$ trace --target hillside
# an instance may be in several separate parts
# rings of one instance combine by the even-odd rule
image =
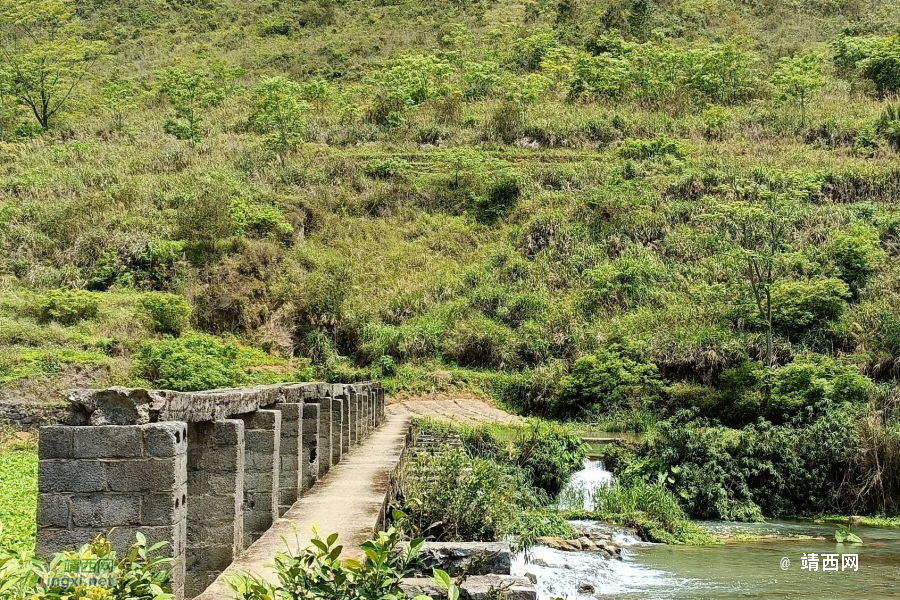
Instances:
[[[838,510],[895,511],[900,467],[896,380],[900,369],[900,159],[900,6],[890,1],[603,0],[435,2],[28,1],[3,3],[4,46],[0,162],[0,397],[51,399],[67,385],[146,385],[190,389],[320,377],[336,382],[379,377],[394,393],[461,389],[485,392],[513,410],[637,429],[660,426],[670,435],[647,453],[646,471],[702,459],[698,446],[723,461],[720,471],[683,475],[691,515],[752,519],[759,504],[767,515]],[[58,109],[43,123],[26,104],[44,67]],[[801,475],[813,491],[802,497],[789,490]],[[769,473],[800,461],[773,481]],[[758,491],[774,485],[768,501]],[[871,458],[884,450],[888,464]]]

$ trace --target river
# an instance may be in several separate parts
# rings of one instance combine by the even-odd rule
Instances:
[[[836,526],[790,521],[772,521],[765,523],[698,522],[717,535],[778,536],[754,541],[732,541],[713,546],[672,546],[642,543],[620,531],[617,536],[625,544],[622,560],[607,560],[596,554],[559,551],[543,547],[531,548],[527,561],[524,555],[517,556],[513,569],[514,574],[536,576],[540,600],[586,600],[590,598],[655,600],[708,599],[723,600],[755,598],[795,600],[875,600],[900,598],[900,528],[855,527],[854,532],[862,538],[863,544],[838,544],[833,540]],[[587,471],[573,478],[573,484],[583,490],[588,482],[610,480],[594,462]],[[819,555],[818,571],[802,570],[802,557],[813,553]],[[838,555],[837,571],[823,571],[822,554]],[[858,571],[843,567],[843,555],[858,554]]]

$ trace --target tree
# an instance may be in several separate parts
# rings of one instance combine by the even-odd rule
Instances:
[[[0,0],[0,21],[3,25],[0,50],[11,80],[13,94],[30,109],[43,130],[47,130],[52,119],[70,100],[75,89],[88,73],[102,49],[102,44],[83,39],[81,25],[74,15],[74,0]]]
[[[190,70],[180,67],[172,67],[160,73],[161,91],[175,110],[176,118],[166,121],[164,128],[166,132],[180,139],[194,143],[201,137],[201,128],[206,112],[221,103],[225,96],[222,86],[217,79],[200,70]]]
[[[303,115],[310,107],[302,98],[304,91],[302,86],[282,76],[263,79],[257,89],[255,95],[255,108],[250,121],[259,130],[269,135],[266,141],[268,146],[276,151],[281,163],[285,164],[287,152],[298,144],[306,124]]]
[[[827,80],[825,72],[826,64],[824,57],[816,52],[809,52],[805,54],[782,58],[776,64],[772,78],[772,82],[785,98],[790,98],[798,102],[801,108],[801,127],[806,125],[806,111],[809,100],[812,95],[827,84]]]
[[[534,73],[532,73],[524,77],[511,78],[506,84],[508,88],[507,98],[517,103],[520,107],[522,124],[525,125],[526,121],[526,114],[527,106],[535,102],[546,89],[550,86],[551,82],[547,77]]]
[[[715,219],[720,226],[720,230],[734,247],[734,254],[756,310],[765,327],[766,345],[766,363],[770,370],[775,367],[774,346],[773,288],[783,276],[783,267],[791,235],[800,220],[795,204],[782,195],[758,186],[736,189],[738,200],[728,204],[721,204],[716,207]]]

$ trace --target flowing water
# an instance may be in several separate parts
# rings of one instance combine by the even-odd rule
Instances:
[[[819,525],[805,522],[773,521],[768,523],[748,524],[720,522],[702,522],[698,523],[718,535],[762,538],[755,541],[732,541],[717,546],[691,547],[641,543],[619,530],[613,529],[619,542],[624,544],[623,560],[606,560],[597,554],[564,552],[542,547],[530,549],[528,559],[520,553],[513,566],[514,574],[536,576],[540,600],[586,600],[590,598],[642,600],[733,600],[753,598],[794,600],[863,600],[900,599],[900,528],[853,528],[863,540],[863,545],[837,544],[834,540],[835,525]],[[590,481],[606,485],[613,477],[601,475],[602,465],[592,464],[573,479],[571,486],[576,492]],[[819,571],[801,570],[803,553],[819,555]],[[822,554],[838,554],[838,571],[823,571]],[[842,569],[842,555],[858,554],[858,570]],[[579,522],[579,527],[592,524]]]
[[[560,494],[559,505],[561,509],[577,509],[594,510],[594,505],[593,495],[597,489],[609,485],[613,478],[613,474],[606,470],[602,461],[585,461],[585,469],[575,473],[565,488]]]

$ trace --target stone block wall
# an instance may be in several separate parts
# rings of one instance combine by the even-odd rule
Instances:
[[[38,553],[45,558],[64,550],[72,550],[115,527],[110,540],[119,552],[125,552],[141,530],[151,543],[167,541],[166,552],[174,558],[173,588],[176,600],[198,596],[232,561],[236,555],[260,537],[295,502],[383,419],[383,393],[377,381],[355,384],[293,384],[190,393],[120,388],[101,390],[75,390],[67,393],[77,425],[41,427],[39,439]]]
[[[170,553],[176,558],[173,582],[176,592],[182,593],[184,583],[184,556],[186,540],[187,460],[187,424],[179,421],[134,426],[77,427],[65,426],[41,427],[39,442],[38,554],[46,557],[64,549],[73,550],[115,527],[115,531],[110,540],[118,553],[124,553],[133,542],[137,531],[143,532],[149,543],[168,541]]]

